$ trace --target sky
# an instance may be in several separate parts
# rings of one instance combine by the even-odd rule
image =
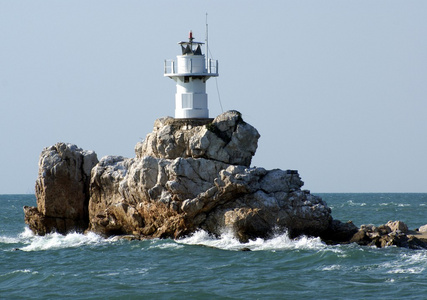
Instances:
[[[43,0],[0,0],[0,194],[33,193],[38,171],[38,160],[42,149],[58,142],[72,143],[86,150],[94,150],[100,158],[108,154],[135,157],[134,146],[152,131],[155,119],[174,115],[175,81],[163,76],[163,60],[175,58],[181,52],[177,41],[186,40],[191,29],[196,40],[204,42],[207,12],[208,18],[210,57],[219,60],[219,78],[207,81],[210,116],[214,117],[227,110],[239,110],[245,121],[255,127],[261,135],[252,166],[298,170],[305,185],[312,193],[339,192],[427,192],[427,1],[366,0],[350,1],[339,0],[217,1]]]

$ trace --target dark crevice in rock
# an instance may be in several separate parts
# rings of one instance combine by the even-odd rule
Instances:
[[[231,141],[231,137],[230,137],[224,132],[219,130],[215,123],[211,123],[206,125],[205,125],[208,130],[216,135],[216,136],[224,141],[226,145]]]

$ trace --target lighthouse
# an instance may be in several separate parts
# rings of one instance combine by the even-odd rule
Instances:
[[[194,41],[192,33],[190,30],[188,42],[182,41],[178,43],[181,47],[181,55],[177,55],[176,60],[165,60],[164,71],[164,76],[173,79],[176,83],[175,106],[175,118],[182,119],[198,119],[209,118],[208,99],[206,92],[206,82],[209,78],[218,76],[218,61],[207,58],[202,52],[201,48],[204,43]]]

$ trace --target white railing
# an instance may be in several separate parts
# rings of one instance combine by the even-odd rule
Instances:
[[[175,66],[176,64],[174,60],[173,59],[169,59],[164,61],[164,74],[175,74]]]
[[[207,64],[207,72],[210,73],[214,74],[218,74],[218,60],[208,59]]]
[[[168,59],[164,61],[164,74],[172,74],[170,75],[178,74],[176,70],[177,66],[176,61],[172,59]],[[202,73],[213,74],[218,75],[218,60],[208,59],[207,61],[207,65],[206,70]],[[190,66],[186,68],[189,70],[189,73],[192,73],[192,62],[193,61],[189,60],[190,64]]]

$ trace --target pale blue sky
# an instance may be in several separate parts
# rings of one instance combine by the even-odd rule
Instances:
[[[206,11],[209,19],[209,46],[214,58],[220,61],[218,84],[224,110],[235,109],[240,111],[246,121],[256,127],[262,136],[252,165],[268,168],[298,169],[307,189],[315,192],[427,192],[427,1],[328,1],[228,1],[118,1],[0,0],[0,163],[0,193],[32,193],[37,175],[39,155],[43,148],[60,141],[73,143],[84,149],[96,151],[99,158],[108,154],[134,157],[134,145],[151,131],[155,118],[174,114],[174,81],[163,77],[163,60],[176,57],[180,50],[176,42],[187,38],[188,31],[192,30],[196,40],[204,41]],[[214,78],[208,81],[209,107],[212,118],[221,113]]]

